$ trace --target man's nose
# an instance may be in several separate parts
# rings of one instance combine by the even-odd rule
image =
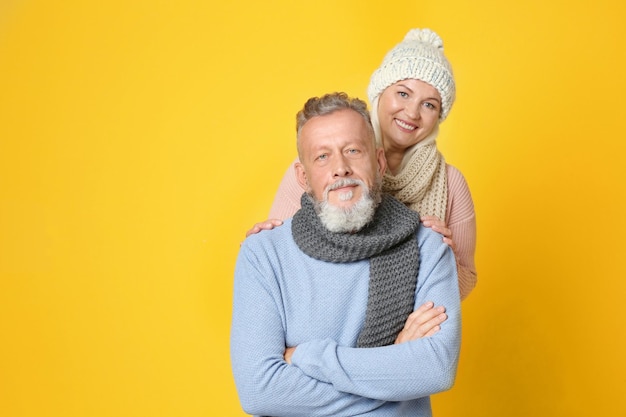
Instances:
[[[350,166],[349,162],[345,156],[341,155],[340,157],[336,158],[335,162],[335,166],[333,168],[333,177],[344,177],[352,175],[352,170]]]

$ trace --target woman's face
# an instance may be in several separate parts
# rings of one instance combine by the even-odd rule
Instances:
[[[441,98],[436,88],[425,82],[414,79],[406,79],[391,85],[384,90],[379,99],[378,110],[378,117],[385,151],[403,151],[421,141],[429,135],[434,130],[438,123],[441,110]]]

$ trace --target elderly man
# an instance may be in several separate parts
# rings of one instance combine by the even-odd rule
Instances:
[[[365,103],[340,93],[309,99],[297,117],[297,144],[300,162],[296,167],[297,180],[308,190],[302,197],[302,208],[282,226],[250,236],[242,245],[235,269],[234,305],[231,333],[231,360],[240,401],[246,413],[263,416],[432,416],[429,395],[451,388],[455,379],[460,343],[460,304],[455,261],[452,251],[437,233],[420,225],[418,215],[390,196],[381,194],[381,179],[386,167],[383,151],[375,148],[374,135]]]

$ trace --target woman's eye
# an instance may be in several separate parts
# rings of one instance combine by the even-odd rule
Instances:
[[[432,109],[436,109],[436,106],[433,104],[429,102],[425,102],[427,103],[424,103],[427,108]]]
[[[407,98],[408,97],[408,93],[400,91],[398,94],[403,98]]]

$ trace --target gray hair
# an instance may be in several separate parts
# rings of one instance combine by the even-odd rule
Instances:
[[[307,100],[303,108],[296,114],[296,126],[298,140],[303,126],[310,120],[315,117],[328,115],[341,110],[348,109],[357,112],[364,120],[373,137],[374,135],[370,114],[367,108],[367,104],[362,100],[358,98],[352,98],[343,92],[335,92],[326,94],[320,97],[313,97]]]

